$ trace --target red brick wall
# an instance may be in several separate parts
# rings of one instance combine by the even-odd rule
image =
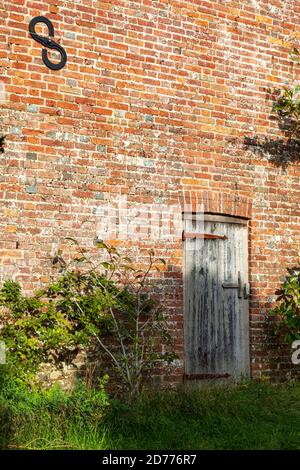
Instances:
[[[294,163],[284,167],[276,165],[265,155],[260,155],[245,147],[243,138],[256,136],[281,137],[277,122],[269,118],[272,105],[267,93],[268,87],[281,87],[297,76],[297,69],[292,67],[288,55],[291,45],[300,37],[300,2],[296,0],[218,0],[213,1],[151,0],[83,0],[0,0],[0,46],[1,126],[7,135],[5,153],[0,155],[1,174],[0,179],[0,258],[1,278],[16,277],[29,289],[46,281],[49,274],[50,254],[59,238],[70,235],[90,245],[96,235],[99,222],[99,207],[106,199],[116,204],[121,194],[132,204],[150,204],[176,205],[185,198],[194,208],[197,202],[203,202],[205,209],[214,212],[251,217],[250,251],[252,367],[254,377],[266,373],[288,359],[278,360],[266,347],[267,330],[265,324],[266,312],[274,299],[274,293],[288,265],[295,264],[298,256],[300,207],[299,164]],[[155,242],[158,254],[166,258],[170,264],[162,281],[171,324],[176,331],[177,352],[183,358],[182,274],[182,241],[176,236],[172,241]],[[37,15],[47,16],[55,26],[55,38],[67,51],[69,61],[61,71],[49,71],[41,60],[41,47],[28,34],[28,22]],[[139,243],[143,247],[152,246],[149,240]],[[176,374],[182,375],[181,361]]]

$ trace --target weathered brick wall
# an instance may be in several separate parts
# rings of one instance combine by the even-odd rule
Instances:
[[[0,0],[0,56],[1,116],[3,132],[7,134],[5,152],[0,155],[1,176],[0,183],[0,252],[1,278],[14,277],[22,281],[28,290],[47,280],[50,270],[50,255],[59,239],[70,235],[90,245],[96,235],[101,215],[100,206],[106,201],[116,204],[121,194],[132,205],[144,204],[172,206],[185,199],[194,207],[201,202],[208,211],[251,217],[250,246],[252,368],[254,377],[266,373],[283,362],[283,369],[289,365],[286,359],[278,360],[266,347],[266,312],[274,299],[274,293],[288,265],[295,264],[298,256],[300,207],[299,164],[276,165],[270,156],[258,154],[245,146],[244,138],[257,136],[281,137],[277,122],[269,118],[272,104],[268,96],[268,88],[281,87],[297,77],[297,68],[292,67],[288,54],[292,43],[300,39],[300,2],[296,0],[217,0],[213,1],[153,0]],[[182,273],[182,241],[176,236],[172,241],[155,242],[157,252],[170,262],[162,283],[172,326],[176,331],[176,350],[183,359]],[[28,22],[37,15],[47,16],[55,26],[55,38],[67,51],[69,61],[61,71],[49,71],[41,60],[41,47],[28,34]],[[151,239],[138,242],[144,248],[151,246]],[[182,369],[180,362],[176,375],[181,377]]]

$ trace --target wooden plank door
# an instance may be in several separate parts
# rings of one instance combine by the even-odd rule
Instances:
[[[249,374],[249,311],[248,288],[248,229],[247,222],[243,220],[218,216],[207,215],[204,220],[196,220],[192,218],[185,221],[185,251],[185,322],[185,372],[187,378],[204,379],[220,379],[229,378],[238,379]]]

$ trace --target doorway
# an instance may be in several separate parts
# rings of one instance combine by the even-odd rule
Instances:
[[[205,214],[204,219],[192,215],[185,220],[185,229],[183,233],[184,247],[184,298],[185,312],[184,316],[185,344],[185,378],[190,379],[205,379],[210,380],[231,378],[235,380],[249,376],[250,363],[249,356],[249,304],[248,269],[248,220],[211,214]]]

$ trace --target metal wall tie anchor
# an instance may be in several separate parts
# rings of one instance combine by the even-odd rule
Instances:
[[[54,28],[52,22],[47,18],[43,16],[37,16],[30,21],[29,26],[29,32],[32,38],[37,42],[41,44],[45,47],[42,51],[42,58],[44,63],[49,69],[54,70],[58,70],[62,69],[65,65],[67,61],[67,56],[66,52],[62,46],[61,46],[53,40],[54,36]],[[49,60],[48,56],[48,52],[46,48],[52,49],[59,52],[61,56],[61,61],[58,63],[54,63]],[[48,28],[49,33],[49,37],[41,36],[35,32],[35,26],[39,23],[44,23]]]

